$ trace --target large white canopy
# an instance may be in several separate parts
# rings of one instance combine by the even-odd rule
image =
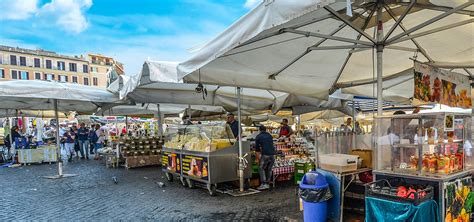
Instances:
[[[154,103],[185,104],[209,106],[220,106],[229,111],[233,111],[237,110],[236,91],[235,87],[222,87],[214,85],[204,85],[208,95],[203,97],[203,93],[196,93],[197,84],[191,84],[179,83],[176,70],[176,63],[172,62],[154,62],[148,61],[144,63],[142,71],[139,75],[129,77],[125,76],[112,84],[109,90],[119,92],[121,98],[128,98],[137,103]],[[305,96],[296,96],[291,94],[275,91],[247,88],[243,88],[241,92],[241,106],[243,110],[272,110],[275,112],[283,108],[302,106],[310,107],[313,109],[322,109],[339,108],[343,106],[342,100],[331,98],[327,101]]]
[[[50,81],[30,80],[26,81],[22,80],[14,80],[10,81],[0,81],[0,109],[14,109],[37,110],[54,110],[54,100],[58,100],[58,111],[74,111],[91,113],[95,112],[100,108],[108,108],[115,105],[124,104],[117,95],[103,89],[75,84],[54,82]]]
[[[135,116],[146,115],[158,115],[158,104],[153,104],[147,103],[149,104],[126,105],[116,106],[98,113],[99,115],[118,116],[123,116],[128,115],[132,116],[137,115]],[[160,104],[160,111],[162,115],[174,115],[182,113],[186,111],[189,106],[180,104]],[[222,107],[216,106],[205,106],[193,105],[190,106],[191,110],[202,111],[213,113],[223,113],[225,112]]]
[[[383,46],[383,77],[388,77],[413,67],[413,59],[441,68],[457,68],[465,74],[472,74],[474,69],[474,17],[474,1],[468,0],[443,1],[439,0],[397,1],[384,1],[381,15],[384,37],[377,42],[375,35],[377,27],[376,12],[377,1],[352,1],[353,17],[346,15],[346,0],[300,0],[296,1],[286,0],[263,1],[263,2],[229,27],[222,33],[208,43],[189,59],[178,66],[179,77],[186,82],[199,82],[203,83],[257,88],[283,91],[296,94],[325,98],[338,87],[338,83],[346,84],[375,77],[374,69],[375,45]],[[397,97],[396,93],[387,98]]]

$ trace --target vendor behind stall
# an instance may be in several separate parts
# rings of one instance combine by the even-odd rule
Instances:
[[[275,157],[275,148],[273,144],[273,138],[270,133],[268,133],[265,126],[261,125],[259,128],[260,134],[256,138],[255,143],[256,147],[256,151],[261,153],[259,168],[260,179],[261,185],[256,189],[261,190],[265,190],[270,188],[269,183],[271,176],[272,170],[275,160],[274,155]]]
[[[234,136],[236,138],[238,137],[238,133],[240,125],[240,124],[236,119],[235,121],[235,117],[233,113],[228,113],[227,116],[227,123],[231,129]]]
[[[283,119],[281,125],[281,126],[279,130],[279,137],[283,137],[283,136],[287,137],[293,134],[293,130],[291,128],[288,124],[288,119]]]

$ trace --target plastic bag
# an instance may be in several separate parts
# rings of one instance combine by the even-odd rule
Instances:
[[[298,196],[307,202],[312,202],[314,203],[327,201],[333,197],[328,185],[328,187],[317,189],[303,189],[299,188]]]

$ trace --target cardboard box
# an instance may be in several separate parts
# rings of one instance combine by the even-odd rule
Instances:
[[[363,160],[361,166],[363,168],[373,168],[372,154],[372,150],[360,149],[353,149],[351,152],[352,155],[357,155]]]

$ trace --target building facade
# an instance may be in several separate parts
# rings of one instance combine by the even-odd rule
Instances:
[[[61,55],[54,52],[39,49],[35,50],[4,46],[0,46],[0,81],[7,80],[44,80],[64,82],[106,88],[108,84],[109,71],[113,68],[116,63],[111,57],[106,57],[112,60],[108,63],[100,66],[100,68],[89,59],[94,57],[88,55],[86,59],[82,56],[71,56]],[[123,65],[121,68],[123,75]]]

